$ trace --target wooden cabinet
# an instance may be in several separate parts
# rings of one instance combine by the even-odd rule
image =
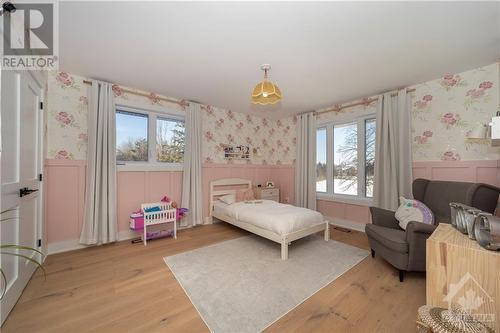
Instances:
[[[474,240],[469,239],[467,235],[461,233],[448,224],[440,224],[427,241],[426,246],[426,271],[426,294],[427,304],[447,308],[452,304],[459,304],[469,309],[473,315],[498,332],[500,331],[500,253],[484,249]]]
[[[279,202],[280,192],[278,188],[259,187],[255,187],[254,190],[255,198],[257,199],[272,200],[278,202]]]

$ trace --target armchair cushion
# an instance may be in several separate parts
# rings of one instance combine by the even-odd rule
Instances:
[[[406,240],[406,235],[405,231],[401,229],[389,228],[382,226],[371,224],[367,224],[365,229],[367,236],[372,238],[382,244],[386,247],[394,251],[401,253],[408,253],[409,249],[409,246]]]
[[[407,199],[401,196],[400,199],[400,205],[395,213],[395,218],[399,221],[399,225],[402,229],[406,230],[407,225],[409,222],[416,221],[432,225],[434,222],[434,214],[425,204],[418,200],[414,199]]]
[[[450,217],[438,216],[435,215],[435,223],[433,224],[437,225],[441,223],[446,223],[450,224],[451,223],[451,219]]]
[[[372,224],[374,225],[381,226],[394,229],[401,230],[399,226],[399,222],[395,217],[395,212],[393,211],[375,207],[370,207],[370,209],[372,220]]]

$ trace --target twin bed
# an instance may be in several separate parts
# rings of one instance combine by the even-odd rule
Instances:
[[[309,209],[283,204],[268,200],[261,200],[257,203],[237,202],[230,204],[225,203],[219,200],[220,197],[230,194],[236,195],[236,192],[241,189],[252,189],[252,184],[250,180],[233,178],[217,180],[210,183],[210,216],[231,224],[260,236],[281,244],[281,260],[288,260],[288,246],[293,241],[324,230],[324,237],[325,241],[329,241],[329,226],[328,221],[324,221],[322,214]]]

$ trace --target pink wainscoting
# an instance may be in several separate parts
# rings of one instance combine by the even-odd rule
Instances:
[[[79,160],[60,160],[50,159],[45,162],[46,184],[45,212],[46,224],[46,238],[48,244],[79,239],[83,218],[85,187],[85,161]],[[128,230],[129,214],[133,211],[139,209],[141,203],[158,201],[165,195],[169,195],[173,201],[181,202],[182,172],[168,171],[149,171],[145,172],[119,171],[117,177],[117,215],[120,232]]]
[[[443,161],[413,162],[413,179],[422,178],[434,180],[463,181],[468,182],[479,182],[493,185],[500,186],[498,178],[498,161],[494,160],[481,160],[477,161]],[[319,199],[317,202],[317,209],[326,216],[363,224],[370,223],[370,214],[367,206],[328,201]]]
[[[85,160],[65,160],[47,159],[45,163],[46,183],[45,213],[46,223],[46,239],[49,244],[79,239],[83,218],[85,183]],[[176,171],[119,171],[117,177],[117,208],[119,231],[128,231],[128,217],[131,212],[140,208],[140,203],[159,201],[163,195],[169,195],[171,199],[180,203],[182,191],[182,172]],[[281,191],[282,202],[294,202],[294,169],[292,165],[275,166],[255,165],[204,164],[203,169],[203,182],[204,216],[208,215],[209,182],[214,179],[235,177],[250,179],[255,183],[264,183],[268,180],[274,181]]]
[[[76,161],[51,159],[45,161],[45,177],[46,185],[45,210],[46,240],[47,244],[70,240],[79,239],[83,219],[85,180],[85,161],[80,160]]]
[[[413,162],[413,178],[423,178],[435,180],[464,181],[467,182],[480,182],[498,186],[500,185],[498,177],[499,161],[493,160],[481,160],[477,161],[443,161],[421,162]]]
[[[368,206],[364,205],[359,205],[347,203],[325,200],[317,199],[317,210],[327,217],[340,219],[352,222],[363,224],[369,223],[370,219],[370,215]]]
[[[143,203],[160,201],[163,196],[167,195],[171,200],[180,204],[182,192],[182,172],[178,171],[119,171],[117,178],[117,214],[119,231],[129,230],[129,216],[131,212],[140,209],[141,204]]]
[[[85,178],[85,161],[47,159],[45,165],[46,182],[45,186],[46,192],[45,202],[46,234],[48,244],[78,239],[82,225],[84,204]],[[117,202],[119,230],[124,231],[128,229],[128,216],[130,212],[139,208],[141,203],[159,200],[165,193],[175,201],[180,202],[182,187],[182,172],[174,171],[120,171],[117,180]],[[204,216],[208,216],[209,194],[209,184],[211,180],[223,178],[241,178],[250,179],[256,184],[272,180],[281,191],[281,202],[294,203],[294,165],[250,165],[212,164],[208,163],[203,165],[203,182],[202,187],[204,202]],[[414,178],[421,178],[489,183],[498,186],[497,171],[497,161],[470,161],[438,162],[415,162],[413,168]],[[322,200],[318,200],[318,210],[327,216],[362,224],[369,223],[370,217],[368,206]]]

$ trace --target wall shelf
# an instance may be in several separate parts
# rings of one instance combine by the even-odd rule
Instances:
[[[472,143],[482,144],[485,143],[489,143],[491,142],[491,138],[476,138],[466,137],[467,142]]]
[[[224,145],[224,159],[229,160],[250,160],[250,146],[246,145]]]

